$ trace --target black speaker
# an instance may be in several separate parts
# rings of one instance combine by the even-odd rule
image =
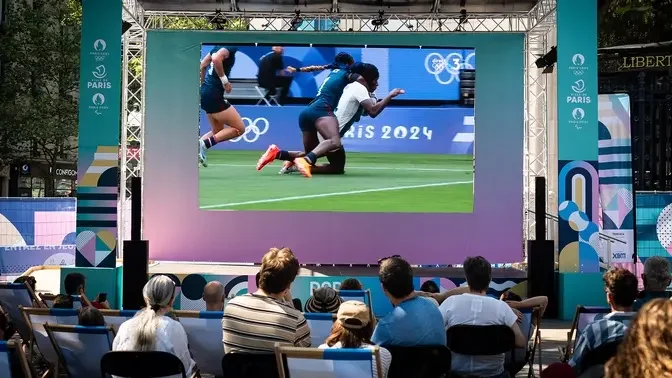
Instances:
[[[148,280],[148,241],[138,240],[125,240],[124,245],[123,261],[122,306],[123,310],[137,310],[143,308],[145,305],[142,293],[143,288]]]
[[[148,241],[142,240],[141,226],[142,222],[142,182],[140,177],[133,177],[131,180],[131,240],[124,241],[123,265],[123,288],[122,305],[123,309],[136,310],[145,306],[142,294],[142,290],[148,279]]]
[[[541,177],[537,176],[539,177],[535,177],[535,236],[536,240],[546,240],[546,183],[545,177]]]
[[[544,317],[551,318],[557,318],[558,314],[557,289],[554,259],[554,242],[550,240],[532,240],[528,242],[528,279],[527,284],[528,294],[528,298],[539,296],[548,296],[549,302]]]

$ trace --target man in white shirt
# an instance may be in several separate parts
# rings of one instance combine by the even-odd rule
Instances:
[[[394,97],[406,92],[397,88],[391,91],[385,99],[378,101],[373,93],[378,86],[379,71],[375,65],[364,63],[357,63],[351,68],[351,72],[360,75],[358,80],[346,86],[341,96],[335,112],[339,125],[340,136],[342,137],[361,116],[365,112],[369,117],[376,118]],[[312,174],[343,174],[347,155],[342,147],[326,155],[329,164],[313,166]],[[281,174],[297,172],[292,162],[288,161],[283,166],[280,172]],[[295,154],[303,154],[299,152]]]
[[[446,329],[458,325],[505,325],[511,327],[515,336],[515,346],[522,348],[527,347],[527,341],[519,328],[517,324],[518,317],[506,302],[487,296],[487,291],[491,278],[491,265],[484,257],[468,257],[463,264],[466,278],[470,291],[464,294],[451,296],[444,301],[439,308],[443,316]],[[504,376],[504,354],[489,356],[470,356],[452,353],[452,372],[458,376],[464,376],[497,377]]]

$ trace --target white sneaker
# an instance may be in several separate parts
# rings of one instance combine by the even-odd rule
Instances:
[[[203,167],[207,167],[207,157],[206,155],[207,149],[203,140],[199,140],[199,162]]]

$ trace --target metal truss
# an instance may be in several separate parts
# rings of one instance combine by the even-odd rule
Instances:
[[[553,133],[556,108],[555,81],[555,73],[544,74],[542,69],[536,68],[535,61],[548,52],[555,41],[555,0],[542,0],[532,11],[536,26],[526,33],[525,102],[524,164],[524,228],[524,240],[532,240],[536,237],[545,238],[554,237],[557,224],[546,219],[547,235],[535,235],[535,177],[539,176],[547,178],[547,187],[546,198],[547,208],[553,208],[552,193],[557,193],[557,175],[549,174],[549,159],[548,138],[555,138]],[[548,3],[552,3],[552,9]]]
[[[130,225],[131,201],[130,182],[132,177],[142,177],[143,173],[144,137],[144,81],[142,77],[145,66],[144,56],[145,38],[145,31],[143,27],[143,9],[136,0],[124,0],[123,6],[122,19],[131,24],[130,28],[122,37],[122,97],[120,159],[120,184],[121,188],[119,197],[118,240],[117,257],[121,258],[123,254],[123,245],[122,241],[130,237]]]
[[[213,24],[217,23],[227,30],[228,25],[245,25],[244,30],[253,31],[309,31],[332,32],[497,32],[526,32],[530,25],[529,13],[501,13],[465,15],[458,13],[405,13],[332,13],[328,12],[316,13],[301,13],[289,12],[281,13],[265,12],[188,12],[166,11],[144,11],[144,28],[149,29],[175,28],[176,20],[180,20],[180,29],[214,29]]]

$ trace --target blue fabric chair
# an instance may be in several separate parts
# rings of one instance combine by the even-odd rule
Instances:
[[[57,309],[35,308],[21,308],[26,320],[30,325],[31,329],[31,339],[37,347],[44,358],[55,367],[58,363],[58,356],[44,326],[47,323],[55,325],[76,325],[78,322],[78,310],[72,309]]]
[[[5,341],[0,341],[0,377],[12,377],[12,369],[10,361],[11,361],[10,353],[8,343]]]
[[[328,349],[306,348],[286,347],[276,344],[276,357],[278,361],[278,369],[281,377],[290,378],[382,378],[382,368],[380,364],[379,351],[377,347],[373,349]],[[378,374],[374,375],[373,363],[377,363]]]
[[[360,301],[364,303],[369,307],[371,319],[375,319],[375,317],[373,309],[371,293],[369,289],[364,290],[338,290],[337,292],[340,297],[345,301],[354,300]]]
[[[307,322],[311,332],[311,344],[314,348],[326,342],[326,339],[330,334],[333,325],[336,318],[336,314],[328,313],[303,313],[304,316]]]
[[[23,284],[2,283],[0,286],[0,304],[11,319],[18,332],[24,340],[29,340],[31,333],[29,324],[20,311],[20,307],[33,307],[33,304],[29,286]]]
[[[224,356],[222,323],[223,311],[175,311],[175,314],[187,334],[190,351],[196,364],[201,372],[221,376],[221,361]]]
[[[109,326],[92,327],[78,326],[45,324],[44,327],[61,362],[69,378],[87,378],[101,376],[100,361],[106,353],[111,351],[114,334],[114,330]]]
[[[587,325],[601,318],[612,311],[609,307],[599,306],[577,306],[574,318],[570,329],[567,334],[567,342],[563,359],[562,358],[563,363],[568,361],[574,348],[578,338],[578,334],[584,330]]]
[[[103,315],[105,319],[105,323],[110,326],[114,329],[115,333],[119,331],[119,326],[126,321],[132,318],[137,314],[137,310],[100,310]]]

